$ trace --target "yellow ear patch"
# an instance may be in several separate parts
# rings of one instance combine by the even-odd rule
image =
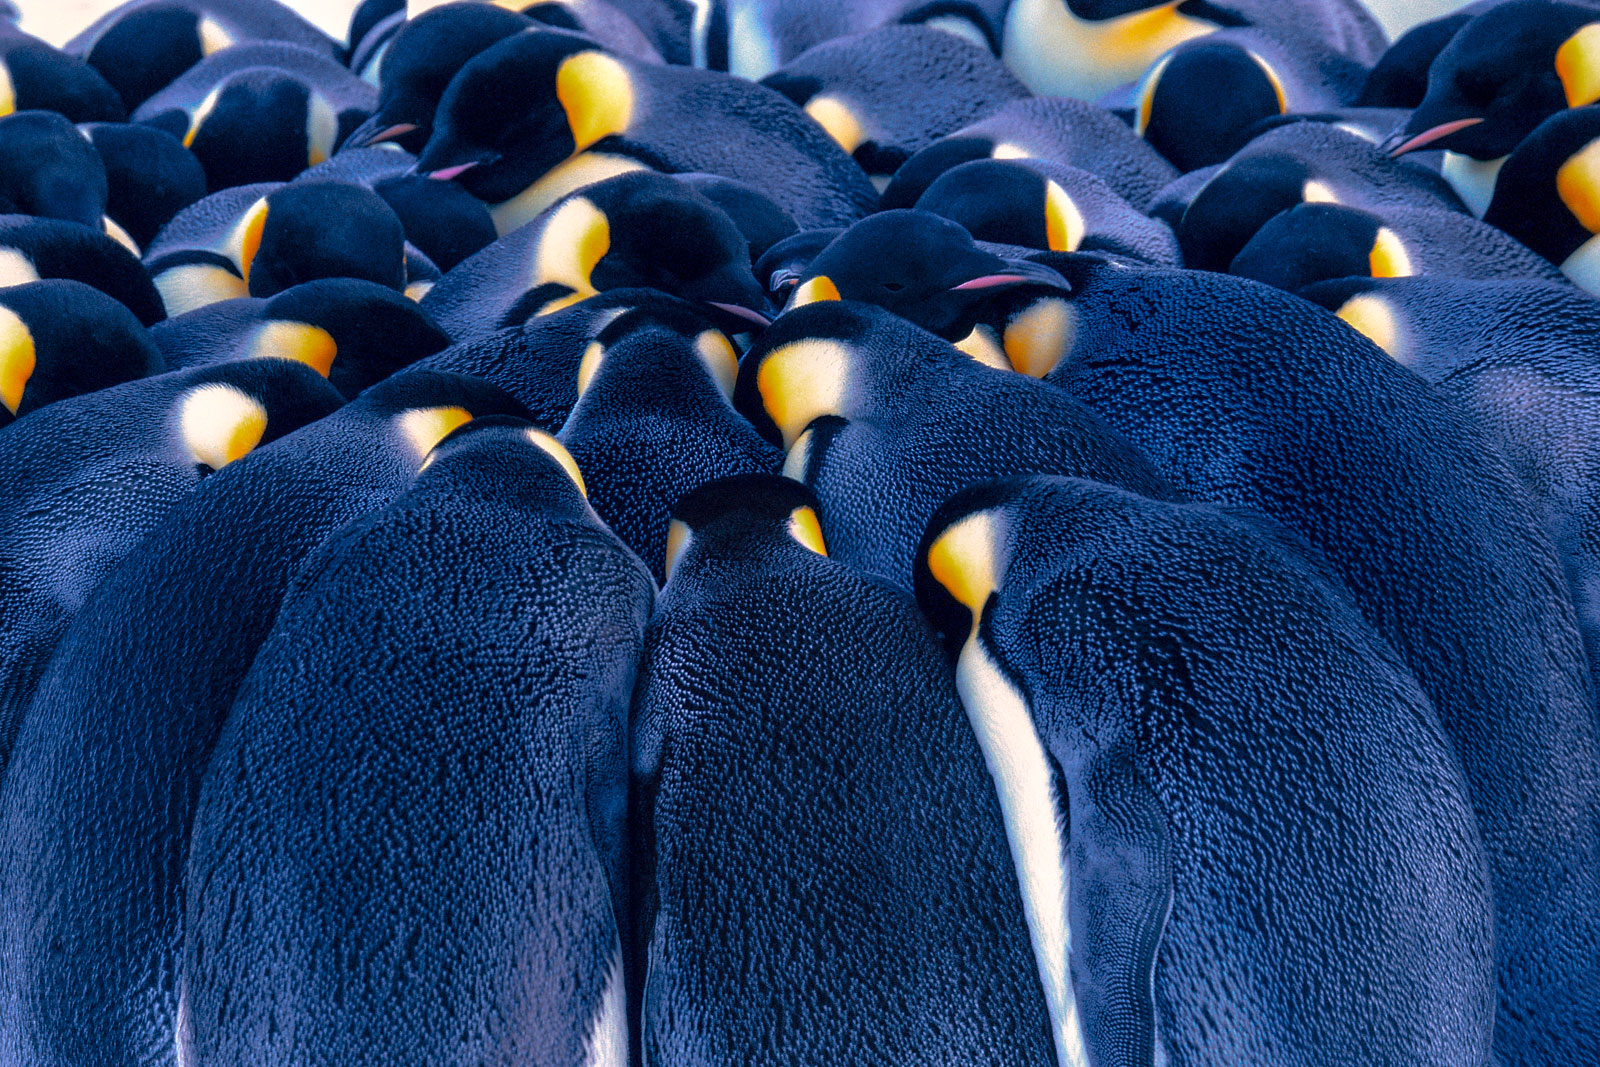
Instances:
[[[197,35],[203,57],[207,57],[231,46],[236,42],[234,36],[213,19],[208,16],[200,19],[197,25]]]
[[[220,301],[249,295],[245,282],[232,272],[219,265],[196,263],[177,266],[158,273],[153,279],[169,317],[174,317]]]
[[[1058,365],[1069,347],[1073,330],[1073,312],[1068,302],[1055,298],[1045,298],[1037,301],[1012,318],[1003,334],[1003,348],[1014,370],[1041,379]]]
[[[583,51],[568,57],[558,68],[556,78],[556,95],[566,114],[575,145],[574,154],[585,150],[604,138],[625,132],[633,119],[635,93],[628,72],[617,59],[597,51]]]
[[[4,62],[0,62],[0,117],[16,112],[15,90],[13,81],[9,70]]]
[[[541,430],[531,427],[525,434],[529,441],[552,457],[563,469],[569,478],[582,495],[587,499],[587,489],[579,466],[566,448],[556,438]]]
[[[790,536],[800,544],[816,554],[824,556],[828,555],[817,515],[811,507],[803,506],[792,510],[787,526]]]
[[[20,317],[9,308],[0,306],[0,402],[14,415],[18,412],[26,386],[36,368],[37,358],[35,343],[30,330]]]
[[[1414,270],[1404,245],[1397,234],[1387,227],[1380,227],[1369,255],[1369,264],[1372,277],[1379,278],[1406,277],[1414,274]]]
[[[444,406],[440,407],[408,409],[396,417],[401,432],[413,447],[419,460],[427,456],[438,443],[451,432],[470,421],[473,417],[470,412],[460,406]]]
[[[693,537],[690,527],[680,520],[674,519],[670,522],[667,536],[664,573],[669,581],[681,557],[692,541]]]
[[[1287,113],[1289,106],[1284,85],[1274,68],[1262,57],[1253,51],[1247,52],[1265,74],[1274,91],[1279,114]]]
[[[587,390],[599,368],[605,354],[603,346],[597,341],[593,341],[586,348],[581,358],[577,376],[577,385],[578,395],[582,396]]]
[[[186,148],[192,148],[200,130],[206,120],[215,108],[224,89],[221,85],[211,91],[201,102],[191,114],[190,122],[182,142]]]
[[[738,375],[738,358],[733,346],[726,336],[719,330],[709,329],[699,334],[694,341],[695,351],[723,394],[731,400]]]
[[[1556,54],[1555,69],[1562,84],[1569,108],[1583,106],[1600,99],[1600,22],[1586,24],[1560,46]]]
[[[804,111],[825,130],[831,138],[837,142],[846,153],[852,153],[868,138],[860,120],[851,109],[836,97],[823,95],[812,98],[805,106]]]
[[[815,430],[809,427],[802,432],[792,447],[787,451],[781,473],[791,480],[804,483],[810,462],[810,451],[815,439]]]
[[[1044,208],[1048,250],[1055,252],[1072,252],[1077,250],[1085,234],[1085,224],[1081,213],[1065,189],[1053,181],[1047,180],[1046,184]]]
[[[1561,200],[1581,225],[1591,233],[1600,233],[1600,139],[1595,139],[1569,159],[1557,170],[1556,187]]]
[[[102,216],[102,228],[106,234],[129,251],[137,258],[142,258],[142,253],[137,244],[127,232],[108,216]]]
[[[996,369],[1009,370],[1013,369],[992,329],[985,324],[979,323],[960,341],[955,342],[954,347],[977,362]]]
[[[1316,180],[1309,180],[1303,185],[1302,200],[1307,203],[1329,203],[1336,204],[1340,202],[1336,194],[1325,184]]]
[[[990,158],[997,160],[1012,160],[1033,158],[1032,154],[1026,149],[1016,144],[1007,142],[996,143],[991,151]]]
[[[267,199],[263,197],[254,203],[240,218],[230,230],[223,243],[221,251],[236,263],[247,289],[253,262],[260,249],[270,207]]]
[[[791,295],[788,307],[792,309],[802,307],[809,304],[824,301],[837,301],[842,298],[835,284],[829,277],[819,275],[801,283]]]
[[[339,117],[331,103],[319,93],[311,93],[307,103],[307,157],[309,166],[315,166],[327,161],[333,154],[339,136]]]
[[[1399,323],[1391,306],[1380,297],[1370,294],[1361,294],[1350,299],[1337,310],[1336,316],[1391,356],[1395,358],[1400,336]]]
[[[763,359],[757,374],[757,387],[767,414],[781,431],[786,449],[792,447],[806,427],[817,418],[826,415],[845,415],[846,385],[852,360],[850,350],[839,342],[828,340],[802,340],[776,348]]]
[[[0,247],[0,288],[6,288],[38,281],[40,277],[33,263],[21,251],[14,248]]]
[[[180,402],[179,419],[182,437],[194,461],[218,470],[247,454],[259,444],[267,426],[267,412],[259,401],[234,386],[218,383],[198,387],[185,394]]]
[[[1142,138],[1149,125],[1153,110],[1154,97],[1161,78],[1174,57],[1170,54],[1163,58],[1148,71],[1139,89],[1137,111],[1135,125],[1135,133]]]
[[[585,151],[572,157],[555,167],[512,199],[490,207],[490,213],[499,236],[504,236],[534,220],[537,216],[573,192],[617,175],[651,169],[627,157]]]
[[[251,356],[256,357],[289,359],[309,365],[325,378],[330,374],[338,350],[336,340],[326,330],[306,323],[286,320],[272,320],[264,323],[257,331],[252,344]]]
[[[972,633],[976,633],[983,609],[992,594],[998,590],[1003,536],[1003,520],[998,512],[991,510],[968,515],[945,529],[928,549],[927,562],[932,576],[959,603],[968,608],[972,615]]]
[[[541,310],[540,314],[548,314],[597,294],[591,280],[592,271],[610,249],[609,219],[593,202],[583,197],[575,197],[565,202],[550,216],[537,240],[532,289],[547,284],[559,284],[573,290],[572,294],[554,301]]]

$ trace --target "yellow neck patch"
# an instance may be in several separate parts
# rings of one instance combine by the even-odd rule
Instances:
[[[1567,160],[1557,171],[1556,188],[1562,202],[1585,229],[1592,233],[1600,233],[1600,138],[1596,138]]]
[[[264,197],[255,202],[240,218],[225,236],[219,251],[235,263],[247,288],[253,262],[260,248],[269,212],[268,198]]]
[[[214,382],[189,391],[180,401],[179,418],[181,433],[193,461],[217,470],[251,452],[260,442],[267,426],[267,412],[259,401],[234,386]]]
[[[458,406],[407,409],[397,416],[396,421],[402,434],[412,446],[419,461],[426,457],[439,442],[451,432],[470,421],[473,416],[468,410]]]
[[[309,166],[316,166],[328,160],[333,154],[339,135],[339,121],[337,113],[329,101],[319,93],[311,93],[307,103],[307,157]]]
[[[960,604],[972,613],[971,634],[976,634],[983,610],[991,595],[999,590],[999,574],[1003,548],[1004,521],[999,512],[991,510],[968,515],[945,529],[928,549],[927,563],[932,576]]]
[[[738,358],[732,344],[720,330],[711,329],[702,332],[695,339],[694,348],[702,363],[724,396],[731,399],[738,375]]]
[[[556,95],[566,114],[575,145],[574,154],[583,151],[606,137],[625,133],[634,118],[635,94],[628,72],[618,60],[601,52],[586,51],[574,54],[561,63],[556,74]]]
[[[191,114],[189,126],[183,138],[183,146],[191,149],[204,123],[215,108],[224,88],[220,86],[211,91],[201,102]]]
[[[136,242],[132,238],[124,229],[108,216],[102,216],[102,228],[107,235],[125,248],[137,258],[142,258],[142,253]]]
[[[580,468],[568,450],[555,438],[549,434],[536,428],[530,428],[526,433],[527,440],[548,454],[560,465],[579,492],[587,499],[587,489]]]
[[[325,378],[330,374],[338,350],[336,340],[324,329],[305,323],[287,320],[268,320],[257,330],[251,349],[251,356],[261,358],[284,358],[307,364]]]
[[[540,214],[573,192],[617,175],[650,169],[627,157],[586,152],[577,155],[558,165],[512,199],[491,207],[490,212],[498,235],[503,236],[534,220]]]
[[[14,84],[9,70],[4,62],[0,62],[0,117],[14,113],[17,109],[16,105]]]
[[[1247,52],[1265,74],[1274,91],[1279,114],[1286,114],[1290,108],[1283,82],[1272,66],[1262,57],[1253,51]]]
[[[856,114],[835,96],[822,95],[813,98],[805,106],[805,112],[824,129],[833,140],[847,153],[852,153],[868,139],[862,123]]]
[[[1071,252],[1076,251],[1085,235],[1086,226],[1081,213],[1067,192],[1055,182],[1047,180],[1046,185],[1044,209],[1048,250],[1055,252]]]
[[[19,411],[24,392],[37,364],[36,346],[30,330],[20,317],[9,308],[0,306],[0,401],[14,416]]]
[[[799,308],[809,304],[824,301],[837,301],[841,299],[840,292],[830,278],[818,275],[801,283],[791,295],[788,305],[789,309]]]
[[[763,359],[757,374],[757,386],[765,411],[781,431],[786,448],[791,448],[808,425],[817,418],[826,415],[846,415],[847,383],[852,361],[851,351],[838,341],[813,339],[794,342],[775,349]]]
[[[1006,64],[1035,95],[1064,95],[1092,101],[1140,77],[1158,58],[1184,41],[1216,31],[1216,25],[1178,13],[1178,0],[1119,17],[1095,21],[1075,16],[1063,0],[1015,0],[1006,16],[1002,54]]]
[[[580,397],[586,392],[604,358],[605,352],[603,346],[597,341],[592,341],[586,348],[581,358],[577,376],[577,390]]]
[[[954,347],[978,362],[995,369],[1011,371],[1012,367],[992,329],[984,324],[978,323],[966,337],[955,343]]]
[[[235,39],[229,31],[209,16],[201,18],[197,24],[197,36],[202,56],[206,58],[235,44]]]
[[[1569,108],[1584,106],[1600,99],[1600,21],[1584,26],[1560,46],[1556,53],[1555,70],[1562,84]]]
[[[40,277],[34,264],[18,249],[0,246],[0,288],[6,288],[38,281]]]
[[[1137,135],[1143,137],[1149,125],[1153,110],[1154,97],[1161,79],[1172,60],[1173,55],[1168,55],[1163,58],[1148,71],[1140,86],[1137,97],[1138,103],[1134,128]]]
[[[1336,204],[1340,202],[1336,194],[1325,184],[1316,180],[1309,180],[1303,185],[1302,200],[1307,203],[1331,203]]]
[[[817,515],[813,509],[808,506],[803,506],[792,510],[787,525],[789,534],[795,541],[816,554],[824,556],[828,555]]]
[[[1045,298],[1037,301],[1012,318],[1005,330],[1003,340],[1004,351],[1015,370],[1036,378],[1043,378],[1060,363],[1070,345],[1073,329],[1073,313],[1069,302],[1056,298]]]
[[[679,561],[693,539],[691,528],[680,520],[674,519],[670,522],[667,536],[664,571],[666,578],[670,581]]]
[[[550,216],[538,238],[531,290],[547,284],[560,284],[572,290],[571,294],[548,303],[539,313],[548,314],[597,294],[591,279],[593,270],[610,249],[609,219],[593,202],[583,197],[575,197],[565,202]]]
[[[1386,300],[1372,294],[1362,294],[1352,298],[1339,308],[1336,316],[1391,356],[1397,359],[1400,340],[1400,326],[1393,309]]]
[[[196,263],[177,266],[158,273],[153,280],[169,317],[175,317],[220,301],[250,295],[245,282],[232,272],[220,266],[209,264]]]
[[[1407,277],[1415,273],[1407,251],[1398,235],[1387,227],[1380,227],[1369,255],[1369,267],[1373,278]]]

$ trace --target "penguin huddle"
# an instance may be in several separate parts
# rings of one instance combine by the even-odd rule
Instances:
[[[1600,2],[1478,0],[1389,40],[1361,0],[554,0],[363,0],[340,42],[275,0],[128,0],[58,49],[0,20],[0,1067],[315,1067],[1023,1064],[1041,1067],[1555,1067],[1600,1063],[1600,447]]]

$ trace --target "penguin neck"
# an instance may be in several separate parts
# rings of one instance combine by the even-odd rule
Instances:
[[[1071,938],[1069,919],[1070,873],[1066,865],[1065,839],[1050,764],[1024,698],[978,640],[976,625],[957,661],[956,686],[997,791],[1033,948],[1051,1020],[1059,1067],[1088,1067],[1082,1027],[1068,972]]]
[[[1483,161],[1458,153],[1445,151],[1440,172],[1475,217],[1482,218],[1492,200],[1499,172],[1506,161],[1506,157]]]
[[[1138,79],[1160,55],[1187,40],[1215,31],[1216,24],[1179,13],[1178,0],[1115,18],[1093,21],[1075,15],[1064,0],[1016,0],[1006,19],[1002,53],[1008,65],[1035,95],[1067,96],[1092,101]],[[1063,63],[1060,57],[1072,57],[1081,62]]]

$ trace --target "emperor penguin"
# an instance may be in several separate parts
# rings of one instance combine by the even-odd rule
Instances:
[[[917,560],[917,595],[955,657],[957,689],[988,754],[1006,816],[1040,970],[1065,993],[1057,1022],[1076,1063],[1223,1063],[1264,1067],[1419,1063],[1491,1067],[1494,1023],[1494,925],[1489,872],[1456,755],[1414,677],[1338,590],[1247,522],[1209,506],[1153,501],[1113,487],[1071,478],[1024,478],[985,483],[959,493],[934,517]]]
[[[178,1063],[212,1065],[518,1063],[571,1067],[626,1064],[629,1031],[623,971],[629,702],[655,591],[649,573],[585,504],[582,474],[558,442],[524,422],[497,416],[469,422],[434,448],[410,488],[393,503],[338,530],[308,561],[234,699],[199,792],[185,883],[185,915],[176,1040]]]
[[[0,289],[48,279],[65,279],[84,283],[121,302],[145,326],[152,326],[166,318],[167,312],[160,293],[138,258],[128,247],[101,231],[67,221],[16,215],[0,215]]]
[[[634,878],[643,960],[640,1034],[645,1062],[685,1066],[880,1063],[1057,1065],[1048,1000],[1035,968],[1002,813],[973,724],[964,715],[937,643],[910,596],[827,556],[814,496],[790,480],[752,474],[704,485],[675,508],[666,584],[651,622],[634,701],[631,772],[639,859]]]
[[[1600,203],[1600,107],[1590,106],[1561,111],[1545,120],[1512,151],[1499,173],[1491,200],[1483,215],[1484,222],[1498,228],[1555,265],[1569,279],[1590,294],[1600,294]]]

